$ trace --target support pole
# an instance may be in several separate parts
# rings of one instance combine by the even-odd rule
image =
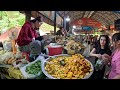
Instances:
[[[56,35],[56,12],[55,10],[54,17],[54,35]]]

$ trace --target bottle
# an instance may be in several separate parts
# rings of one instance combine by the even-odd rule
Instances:
[[[98,59],[95,65],[95,69],[96,71],[101,70],[103,69],[104,65],[104,60]]]

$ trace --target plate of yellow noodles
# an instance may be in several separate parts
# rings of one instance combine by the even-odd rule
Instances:
[[[88,79],[93,73],[94,69],[92,63],[88,60],[84,58],[85,57],[80,54],[70,55],[64,54],[60,54],[62,55],[57,55],[53,57],[51,57],[42,62],[42,70],[45,75],[50,79]]]

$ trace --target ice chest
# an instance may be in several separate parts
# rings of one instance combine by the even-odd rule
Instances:
[[[62,54],[63,48],[62,46],[52,47],[49,45],[47,46],[48,52],[49,57],[50,56]]]

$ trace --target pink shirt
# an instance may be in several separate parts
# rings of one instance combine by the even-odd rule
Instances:
[[[116,76],[120,74],[120,50],[118,51],[119,50],[114,50],[116,51],[112,54],[112,58],[111,65],[112,66],[111,71],[109,75],[108,79],[112,79]]]

